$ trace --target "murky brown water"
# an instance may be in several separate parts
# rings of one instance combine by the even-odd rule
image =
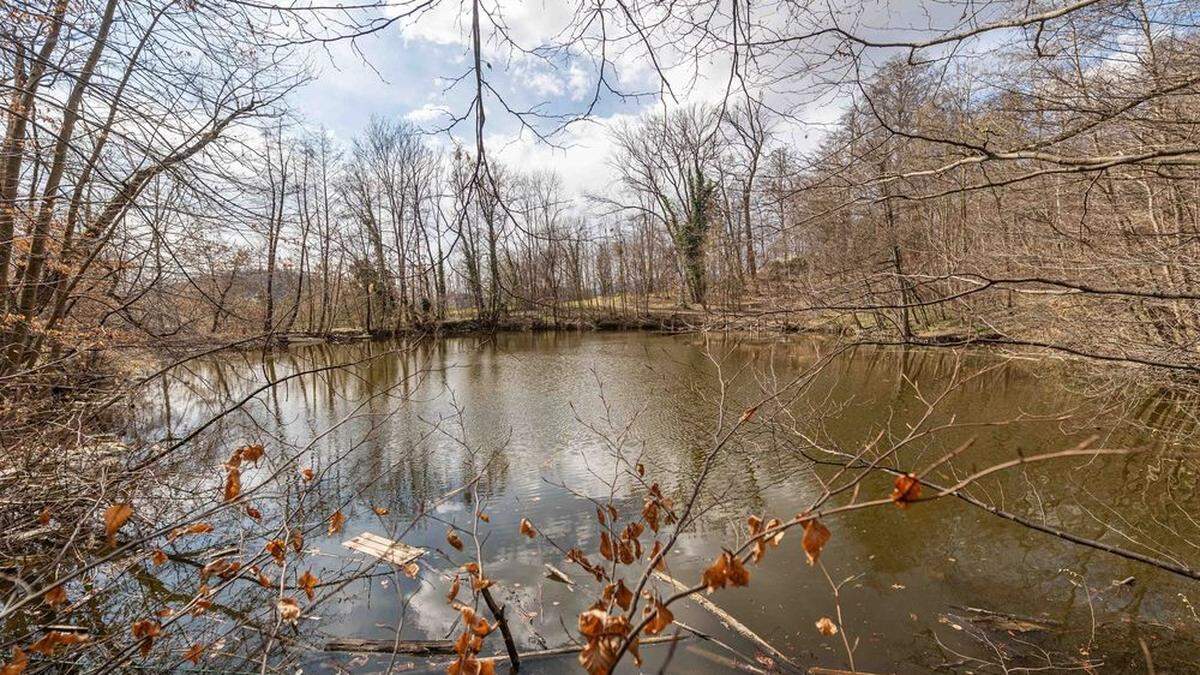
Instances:
[[[319,652],[330,637],[370,637],[439,638],[451,636],[454,620],[439,573],[467,560],[444,543],[445,520],[466,527],[479,507],[491,517],[480,529],[487,569],[512,612],[519,642],[530,650],[569,643],[578,612],[596,597],[588,586],[573,590],[543,578],[542,564],[551,563],[584,579],[553,547],[518,536],[518,520],[524,516],[559,543],[597,550],[594,499],[608,499],[612,460],[604,435],[616,436],[630,422],[625,451],[642,454],[649,475],[669,489],[688,487],[700,470],[715,426],[715,371],[696,336],[543,333],[448,339],[411,346],[395,343],[300,347],[272,355],[227,354],[182,368],[163,394],[169,409],[146,408],[148,429],[180,436],[211,414],[275,378],[338,363],[352,366],[293,378],[265,392],[203,436],[212,452],[191,457],[198,471],[217,471],[229,448],[241,442],[262,441],[276,462],[290,452],[321,473],[316,499],[300,502],[306,524],[318,526],[337,507],[349,517],[344,535],[368,531],[433,549],[418,581],[383,569],[336,592],[289,637],[303,651],[305,671],[382,671],[390,660]],[[878,673],[999,672],[996,661],[1058,673],[1088,657],[1100,672],[1146,671],[1139,640],[1151,651],[1157,672],[1200,672],[1200,623],[1189,602],[1200,602],[1200,583],[1020,527],[953,499],[901,509],[889,506],[829,519],[833,536],[822,557],[834,580],[855,577],[841,589],[842,610],[859,669]],[[1142,455],[1069,460],[1014,470],[974,487],[972,495],[1037,521],[1195,567],[1200,565],[1200,507],[1193,460],[1085,399],[1068,366],[1018,360],[999,366],[997,356],[973,352],[957,363],[960,375],[981,373],[946,398],[931,423],[969,425],[914,442],[901,456],[901,467],[922,467],[973,435],[976,445],[954,463],[961,475],[1004,459],[1067,448],[1094,432],[1109,446],[1142,445],[1153,449]],[[957,362],[951,351],[861,349],[835,358],[804,394],[788,404],[792,424],[756,424],[722,455],[712,475],[703,526],[681,540],[671,558],[672,575],[691,582],[721,548],[742,536],[746,514],[790,517],[810,505],[833,470],[812,465],[796,429],[853,452],[885,429],[898,437],[925,409],[909,382],[930,398],[951,381]],[[820,635],[813,622],[836,613],[828,581],[806,562],[797,531],[753,569],[750,587],[720,591],[710,598],[805,667],[848,668],[841,638]],[[740,374],[728,407],[736,414],[769,380],[783,382],[813,361],[818,342],[716,341],[726,375]],[[362,557],[340,546],[342,536],[310,538],[304,563],[324,579],[362,567]],[[230,654],[252,634],[221,626],[263,610],[262,600],[239,595],[206,617]],[[671,672],[726,671],[725,651],[692,638],[675,651]],[[676,617],[752,655],[754,647],[694,605],[683,603]],[[1009,625],[972,621],[967,606],[1044,619],[1051,629],[1017,632]],[[194,584],[192,573],[161,571],[140,592],[167,597]],[[528,662],[522,672],[574,671],[574,656]],[[641,492],[621,483],[614,500],[624,515],[641,510]],[[478,506],[467,493],[435,500],[481,470]],[[861,499],[888,495],[889,477],[864,482]],[[667,648],[647,647],[645,671],[656,672]],[[1131,407],[1161,427],[1159,408],[1135,402]],[[428,662],[400,660],[396,667],[424,668]],[[422,506],[431,516],[410,527]],[[503,649],[497,634],[484,651]],[[276,504],[300,498],[275,493]]]

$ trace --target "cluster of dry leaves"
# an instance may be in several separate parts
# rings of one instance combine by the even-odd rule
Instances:
[[[620,572],[621,566],[633,567],[646,560],[645,570],[632,570],[639,580],[633,588],[642,588],[649,569],[665,570],[666,550],[658,535],[663,526],[678,522],[670,501],[656,482],[649,487],[640,513],[624,522],[615,506],[597,507],[596,517],[601,529],[597,552],[601,561],[594,562],[577,546],[566,551],[566,558],[603,585],[599,600],[578,616],[578,629],[585,642],[578,661],[590,675],[609,674],[627,650],[640,666],[639,641],[641,635],[658,635],[673,623],[674,617],[668,605],[688,592],[667,599],[643,589],[642,617],[635,625],[636,595]],[[699,587],[710,593],[723,588],[748,586],[751,576],[746,563],[760,564],[770,549],[778,547],[788,528],[802,526],[801,544],[810,565],[815,565],[832,534],[814,515],[804,513],[787,522],[750,515],[747,522],[749,539],[739,552],[726,549],[703,571]],[[447,668],[450,675],[489,675],[495,672],[495,659],[479,657],[486,637],[498,627],[458,600],[463,574],[470,581],[472,593],[477,596],[495,583],[485,577],[478,562],[468,562],[453,577],[446,601],[461,614],[463,629],[454,647],[458,658]],[[220,557],[202,566],[197,594],[184,609],[196,617],[211,607],[209,579],[214,576],[226,581],[245,576],[270,589],[275,584],[260,567]],[[29,665],[29,653],[52,657],[59,649],[87,643],[91,637],[84,632],[50,631],[24,649],[16,647],[0,675],[21,675]],[[242,496],[241,481],[244,463],[257,463],[264,455],[263,445],[249,445],[238,448],[224,465],[225,475],[222,497],[225,503],[237,504]],[[143,657],[149,654],[164,628],[156,619],[174,616],[175,610],[166,607],[156,618],[141,618],[130,625],[131,636]],[[284,567],[290,551],[301,554],[305,542],[299,529],[290,529],[286,538],[268,540],[263,549],[278,566]],[[129,502],[109,505],[103,516],[104,534],[110,546],[116,546],[118,533],[135,514]],[[915,474],[898,476],[889,499],[902,509],[921,498],[921,482]],[[281,594],[275,605],[279,621],[295,624],[303,611],[295,598]],[[197,522],[176,527],[166,534],[166,543],[214,531],[210,523]],[[297,576],[295,585],[312,603],[320,580],[308,569]],[[44,593],[43,601],[55,609],[70,604],[65,584],[57,584]],[[347,519],[339,510],[329,516],[327,533],[340,533]],[[541,536],[529,519],[520,520],[519,532],[530,540]],[[203,658],[205,647],[195,643],[183,657],[196,665]],[[830,618],[822,618],[816,625],[821,634],[835,635],[839,628]],[[155,566],[167,563],[171,556],[161,549],[153,549],[148,557]],[[449,529],[445,540],[459,552],[465,547],[456,530]],[[262,515],[247,501],[238,505],[250,517],[259,520]],[[306,483],[316,478],[312,469],[302,469],[301,476]],[[420,569],[414,562],[403,571],[414,578]],[[652,534],[648,550],[640,538],[648,531]],[[476,515],[486,523],[490,519],[481,512]]]
[[[604,565],[592,563],[577,547],[568,552],[566,558],[604,584],[601,599],[578,616],[578,630],[587,643],[579,656],[579,662],[590,675],[610,674],[626,650],[631,654],[636,664],[642,664],[638,651],[639,635],[657,635],[673,623],[674,617],[667,605],[688,593],[665,599],[648,591],[642,591],[646,602],[641,623],[633,625],[634,594],[622,578],[611,580]],[[747,521],[749,540],[744,554],[726,549],[702,572],[700,587],[709,593],[728,587],[749,586],[751,576],[746,563],[761,563],[768,551],[779,546],[787,529],[799,525],[803,530],[801,544],[810,565],[816,565],[823,549],[831,538],[831,531],[814,516],[806,513],[797,515],[791,523],[751,515]],[[675,522],[675,516],[658,485],[654,483],[649,490],[640,518],[618,529],[619,513],[611,505],[597,512],[601,533],[598,553],[616,569],[618,565],[630,565],[642,559],[643,547],[638,538],[647,527],[657,536],[660,526],[659,518],[662,514],[667,525]],[[890,498],[900,509],[920,499],[920,481],[913,473],[897,478]],[[655,569],[663,570],[665,557],[661,541],[655,538],[647,563]],[[829,636],[837,634],[839,629],[832,619],[823,616],[815,625],[820,634]],[[534,528],[523,519],[521,532],[536,536]]]
[[[137,619],[130,624],[130,635],[142,657],[148,656],[165,629],[160,621],[184,612],[192,616],[201,616],[212,606],[210,580],[215,577],[227,582],[239,577],[252,579],[267,589],[276,585],[261,567],[227,557],[220,557],[202,566],[199,572],[199,585],[195,595],[180,611],[169,607],[159,610],[154,617]],[[234,505],[253,520],[261,520],[262,514],[251,504],[243,499],[242,478],[246,463],[257,464],[264,456],[265,448],[258,443],[237,448],[223,466],[225,473],[220,499],[227,504]],[[27,647],[14,649],[7,663],[0,667],[0,675],[21,675],[29,666],[29,654],[52,657],[61,649],[88,643],[92,639],[86,632],[55,630],[46,633]],[[118,545],[118,535],[135,515],[134,506],[126,501],[108,506],[103,514],[104,535],[110,549]],[[299,529],[290,529],[286,539],[271,539],[263,549],[278,566],[283,567],[290,550],[298,554],[303,551],[304,539]],[[196,522],[172,528],[165,536],[165,544],[172,544],[183,538],[211,533],[215,529],[209,522]],[[279,621],[295,623],[302,614],[299,602],[294,598],[281,595],[276,604]],[[42,596],[43,601],[54,610],[70,605],[65,582],[50,587]],[[321,582],[310,569],[297,576],[295,587],[303,591],[311,603],[315,598],[315,590]],[[146,556],[151,564],[158,567],[167,563],[172,558],[163,548],[149,548]],[[207,650],[203,644],[192,644],[182,657],[194,664],[199,664]],[[331,517],[330,532],[338,531],[346,519],[338,511]],[[316,477],[311,468],[300,471],[302,480],[309,483]],[[52,514],[45,510],[38,517],[40,521],[48,521]]]
[[[644,560],[650,569],[665,570],[664,542],[657,537],[662,526],[678,522],[670,499],[666,497],[656,482],[649,487],[641,513],[623,522],[620,513],[612,504],[597,508],[596,515],[600,530],[597,552],[602,561],[594,561],[578,546],[566,551],[565,558],[603,585],[600,599],[578,616],[578,630],[585,642],[577,660],[590,675],[610,674],[626,651],[641,666],[639,647],[641,635],[656,636],[669,627],[675,618],[668,605],[685,594],[666,599],[648,590],[641,591],[645,601],[640,622],[634,625],[635,593],[619,573],[621,566],[633,566]],[[710,593],[722,588],[748,586],[751,578],[747,563],[760,564],[770,549],[778,547],[789,527],[800,526],[803,530],[801,545],[811,566],[817,564],[822,551],[831,538],[831,531],[813,515],[804,513],[787,522],[750,515],[747,522],[749,540],[744,554],[726,549],[703,571],[700,587]],[[469,607],[458,602],[460,579],[456,574],[447,597],[449,603],[463,614],[463,631],[456,644],[457,659],[448,669],[449,675],[471,675],[494,672],[494,660],[477,658],[486,636],[495,629]],[[897,478],[890,499],[901,508],[919,499],[921,488],[918,478],[911,474]],[[469,563],[461,568],[471,577],[474,592],[491,586],[493,582],[483,578],[476,563]],[[823,616],[815,625],[821,635],[837,635],[839,626],[831,619]],[[520,523],[520,533],[533,540],[540,534],[530,521],[523,518]],[[457,550],[463,550],[463,543],[453,528],[446,533],[446,541]],[[648,556],[640,537],[648,530],[653,534]],[[644,475],[644,467],[637,465],[638,475]],[[648,571],[634,572],[642,579]]]
[[[472,607],[459,601],[458,597],[461,589],[462,573],[465,573],[470,582],[473,595],[477,596],[493,585],[493,581],[486,578],[479,563],[472,561],[461,566],[460,572],[453,575],[450,588],[446,597],[448,604],[461,614],[463,629],[455,643],[454,650],[458,658],[449,665],[447,671],[451,675],[493,675],[495,671],[495,658],[480,659],[479,654],[483,647],[485,638],[498,628],[498,624],[493,626]],[[464,550],[464,544],[453,528],[446,532],[446,540],[454,548],[460,551]],[[475,515],[484,522],[490,522],[489,517],[481,511]]]

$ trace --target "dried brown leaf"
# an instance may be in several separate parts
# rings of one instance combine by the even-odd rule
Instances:
[[[802,539],[802,546],[807,556],[809,565],[815,565],[824,547],[831,537],[830,531],[816,519],[805,521],[804,528],[804,533]]]
[[[56,609],[60,606],[64,605],[68,603],[68,598],[65,585],[58,584],[46,592],[43,597],[44,602],[52,608]]]
[[[298,587],[303,590],[310,601],[314,600],[315,594],[315,589],[320,580],[312,574],[310,570],[306,570],[297,580]]]
[[[280,597],[276,604],[276,608],[281,621],[288,622],[295,624],[299,619],[301,615],[301,610],[296,600],[291,597]]]
[[[341,531],[346,521],[346,517],[338,510],[333,513],[330,517],[327,533],[330,535],[336,534]]]
[[[115,535],[120,529],[130,518],[133,514],[133,510],[131,505],[127,503],[121,503],[110,506],[105,512],[104,516],[105,534],[110,545],[115,545]]]
[[[184,658],[194,665],[198,665],[203,656],[204,648],[202,645],[197,643],[192,645],[185,653]]]
[[[240,477],[241,471],[239,467],[230,467],[227,471],[227,475],[224,487],[223,498],[225,502],[231,502],[237,499],[241,493],[241,481]]]
[[[919,500],[921,493],[921,485],[916,475],[911,473],[896,478],[891,496],[891,500],[900,508],[906,508],[908,504]]]
[[[520,522],[520,533],[525,536],[531,539],[535,538],[538,534],[537,531],[529,520],[522,518]]]
[[[28,666],[28,656],[20,647],[14,647],[10,661],[0,667],[0,675],[22,675]]]
[[[832,636],[838,634],[838,626],[828,617],[821,617],[815,624],[819,632],[823,635],[828,636]]]
[[[142,656],[148,655],[153,645],[154,640],[158,637],[161,631],[161,627],[159,623],[149,619],[143,619],[133,623],[131,627],[131,631],[135,640],[139,641],[139,649]]]

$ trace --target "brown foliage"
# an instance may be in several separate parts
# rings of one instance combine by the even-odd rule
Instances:
[[[121,503],[110,506],[105,512],[104,517],[105,535],[110,545],[115,545],[115,535],[120,528],[128,521],[133,514],[133,510],[131,505],[127,503]]]
[[[804,532],[802,540],[802,546],[806,553],[809,565],[815,565],[818,560],[822,550],[831,537],[831,532],[822,524],[816,519],[805,521],[804,528]]]
[[[900,508],[905,508],[911,503],[919,500],[921,493],[921,485],[916,475],[912,473],[896,477],[891,495],[891,500]]]

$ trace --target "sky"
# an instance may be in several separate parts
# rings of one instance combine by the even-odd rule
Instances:
[[[294,96],[293,103],[308,126],[325,128],[345,143],[362,130],[373,115],[403,119],[434,135],[435,142],[449,144],[444,128],[470,105],[474,82],[453,82],[470,67],[468,35],[469,5],[462,6],[455,0],[443,0],[434,10],[403,26],[398,24],[355,42],[338,42],[311,54],[317,78]],[[631,119],[656,105],[657,95],[625,99],[607,93],[599,98],[590,115],[550,136],[549,143],[522,127],[520,121],[493,99],[487,109],[486,138],[488,155],[521,170],[553,169],[559,172],[568,191],[581,195],[611,181],[609,126],[622,119]],[[584,54],[558,54],[540,57],[518,53],[492,41],[484,45],[489,80],[513,110],[534,109],[556,115],[583,111],[592,100],[597,75],[592,61]],[[503,17],[513,39],[529,49],[551,42],[572,19],[560,11],[567,3],[504,1]],[[658,84],[653,71],[635,60],[616,58],[617,78],[627,91],[655,92]],[[449,132],[473,146],[473,126],[469,119]],[[552,119],[537,123],[543,133],[561,125]]]
[[[443,130],[449,121],[448,113],[461,115],[473,96],[473,81],[455,81],[468,72],[470,4],[457,0],[438,0],[431,10],[354,41],[334,42],[311,54],[317,78],[292,99],[308,125],[325,128],[344,143],[362,130],[373,115],[404,119],[431,133]],[[684,55],[669,39],[656,44],[656,55],[671,87],[670,95],[660,96],[661,79],[637,37],[618,38],[608,45],[609,77],[622,92],[650,92],[648,96],[625,98],[603,91],[590,115],[553,136],[550,144],[522,128],[518,118],[491,100],[487,111],[486,142],[489,155],[519,170],[553,169],[559,173],[568,192],[578,195],[603,191],[615,181],[609,132],[613,125],[664,106],[723,99],[729,73],[729,55],[723,53],[697,60]],[[582,111],[591,100],[597,81],[596,61],[585,41],[568,50],[532,53],[511,48],[512,42],[527,50],[563,42],[564,31],[578,23],[569,0],[487,0],[485,4],[511,43],[497,39],[498,28],[484,23],[484,51],[488,79],[512,110],[537,109],[551,115]],[[866,35],[912,38],[955,26],[962,16],[952,3],[926,3],[904,0],[829,0],[828,10],[842,26]],[[792,74],[759,91],[774,108],[796,115],[774,124],[778,140],[798,149],[810,149],[818,143],[823,129],[835,121],[849,100],[844,92],[813,97],[813,82]],[[776,73],[800,73],[805,54],[794,54],[767,66]],[[451,132],[461,139],[472,139],[469,119]],[[769,29],[786,19],[769,14],[755,19]],[[796,22],[822,23],[815,17],[791,18]],[[446,133],[440,133],[436,142],[449,144]]]

